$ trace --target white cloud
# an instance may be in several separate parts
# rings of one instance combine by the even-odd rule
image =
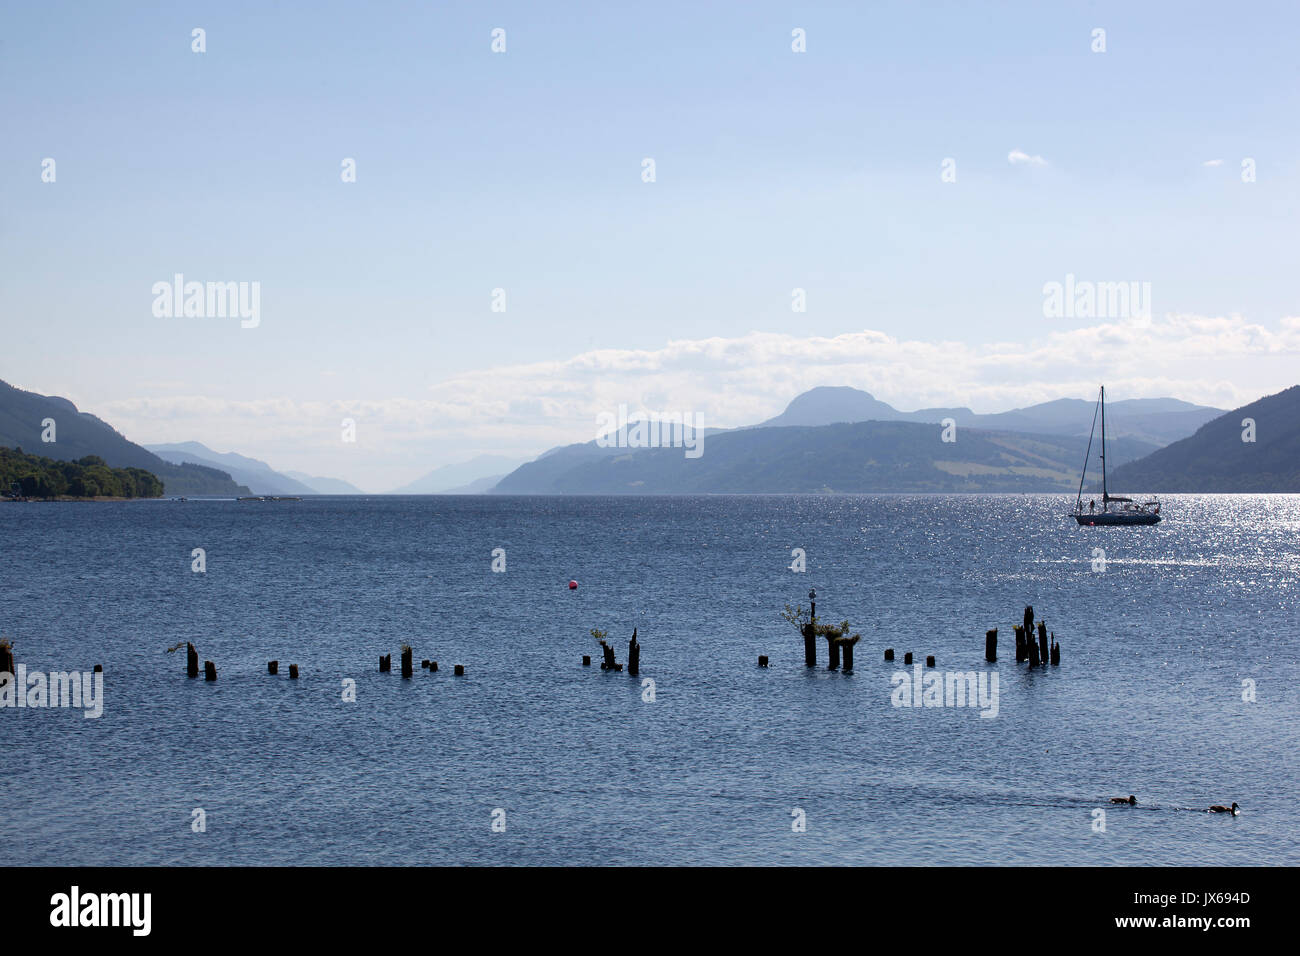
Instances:
[[[596,414],[624,404],[656,411],[685,411],[702,415],[706,427],[752,424],[779,413],[793,396],[816,385],[853,385],[905,410],[935,406],[968,406],[979,412],[993,412],[1063,397],[1088,397],[1103,381],[1115,399],[1166,396],[1231,408],[1296,383],[1300,340],[1300,317],[1287,317],[1271,328],[1241,318],[1170,314],[1161,317],[1104,323],[1085,328],[1051,328],[1027,344],[908,340],[867,328],[827,338],[756,332],[738,337],[673,340],[658,349],[589,351],[561,360],[475,370],[433,385],[426,396],[302,401],[286,398],[243,400],[198,396],[142,397],[85,406],[137,441],[157,442],[190,439],[270,460],[271,466],[345,477],[373,490],[386,490],[442,464],[484,453],[531,455],[551,446],[594,439]],[[349,417],[358,421],[357,444],[340,443],[340,421]]]
[[[1044,166],[1048,165],[1047,161],[1040,155],[1031,155],[1026,153],[1019,149],[1013,149],[1008,155],[1008,160],[1011,164],[1016,165]]]

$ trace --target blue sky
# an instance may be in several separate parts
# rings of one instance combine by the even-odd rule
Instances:
[[[1294,4],[886,3],[860,4],[8,4],[0,20],[1,379],[75,400],[141,442],[194,440],[381,491],[476,453],[528,454],[594,436],[594,414],[622,403],[693,410],[717,426],[765,418],[812,384],[855,384],[902,408],[951,403],[989,412],[1067,394],[1085,398],[1103,377],[1115,398],[1163,394],[1228,406],[1295,383],[1300,295],[1294,278],[1300,161]],[[1154,318],[1148,322],[1045,319],[1042,286],[1069,273],[1096,281],[1150,281]],[[178,272],[197,280],[261,282],[261,325],[249,330],[226,318],[155,318],[150,287]],[[358,443],[339,443],[339,417],[358,420]],[[357,182],[340,182],[343,158],[356,158]],[[808,312],[791,312],[793,288],[807,290]],[[507,312],[490,311],[492,289],[506,289]],[[206,29],[206,53],[191,52],[192,28]],[[791,52],[792,29],[806,30],[807,53]],[[43,158],[56,159],[57,182],[41,182]],[[491,30],[506,30],[506,53],[491,52]],[[641,182],[643,158],[655,159],[656,182]],[[1242,159],[1255,161],[1256,182],[1241,182]],[[956,182],[940,181],[944,159],[955,160]],[[1106,52],[1091,51],[1096,27],[1106,30]],[[1009,162],[1013,150],[1041,160]]]

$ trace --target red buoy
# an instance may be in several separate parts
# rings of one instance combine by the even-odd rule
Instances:
[[[578,582],[575,580],[571,580],[567,583],[570,590],[576,590],[578,587]]]

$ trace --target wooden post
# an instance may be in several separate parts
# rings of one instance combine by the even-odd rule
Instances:
[[[829,658],[828,667],[829,670],[837,670],[840,665],[841,649],[840,644],[837,638],[830,637],[828,640],[828,654]]]
[[[1025,636],[1023,625],[1015,625],[1014,628],[1016,647],[1016,663],[1024,662],[1027,658],[1027,654]]]
[[[7,640],[0,640],[0,673],[7,673],[11,675],[11,680],[17,680],[12,675],[16,675],[14,660],[11,645]],[[25,694],[27,688],[18,688],[16,692]]]
[[[639,674],[639,662],[640,646],[637,640],[637,630],[634,626],[634,632],[629,643],[628,654],[628,673],[634,677]]]
[[[1050,662],[1052,666],[1058,666],[1060,663],[1060,647],[1059,643],[1055,641],[1053,632],[1052,639],[1052,643],[1050,653]]]
[[[299,669],[297,664],[290,664],[289,669],[289,677],[292,679],[298,679],[299,675]]]
[[[422,659],[421,664],[422,669],[428,670],[430,662],[429,659]]]
[[[985,653],[986,661],[992,663],[996,662],[997,656],[997,644],[998,630],[995,628],[986,632],[986,642]]]
[[[379,672],[391,672],[391,654],[387,655],[381,655],[379,659]]]
[[[803,633],[805,642],[805,665],[809,667],[816,667],[816,627],[815,623],[816,617],[815,613],[816,607],[815,603],[816,595],[815,589],[811,589],[809,593],[811,610],[809,622],[805,625]]]
[[[926,667],[932,668],[936,666],[936,661],[935,656],[931,655],[926,657]]]
[[[409,678],[413,676],[413,650],[408,646],[404,646],[401,652],[401,657],[400,664],[402,677]]]
[[[853,649],[859,637],[855,637],[843,640],[841,651],[842,651],[843,660],[841,672],[846,673],[852,672],[853,668]]]
[[[758,666],[766,668],[769,662],[768,656],[764,655],[760,655],[758,659]]]
[[[1026,636],[1032,638],[1034,630],[1034,610],[1032,606],[1025,606],[1023,625]]]
[[[208,681],[215,681],[217,678],[217,673],[215,664],[210,660],[204,662],[205,680]]]
[[[1038,643],[1031,638],[1027,642],[1029,665],[1031,667],[1039,666],[1040,662],[1039,649]]]
[[[600,641],[603,651],[603,661],[601,666],[603,670],[611,670],[615,669],[616,660],[613,647],[603,640]]]
[[[192,643],[187,643],[187,677],[192,678],[197,678],[198,674],[198,657],[196,649]]]
[[[278,675],[278,661],[273,660],[268,662],[267,666],[268,674],[271,675]]]
[[[1047,663],[1049,656],[1049,645],[1047,628],[1044,621],[1039,621],[1038,626],[1038,633],[1040,649],[1040,656],[1043,663]]]
[[[437,672],[438,668],[438,663],[431,660],[429,668],[431,672]]]
[[[894,648],[886,648],[884,652],[884,660],[889,661],[894,661]]]
[[[904,658],[904,666],[910,666],[913,662],[913,656],[912,652],[906,652]]]
[[[464,676],[465,672],[465,666],[457,663],[454,667],[454,676]]]
[[[590,666],[591,662],[591,658],[590,655],[583,655],[582,662],[583,666]]]

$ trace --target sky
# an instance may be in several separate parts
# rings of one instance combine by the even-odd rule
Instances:
[[[1300,381],[1300,290],[1295,262],[1300,190],[1300,68],[1292,52],[1300,8],[1291,3],[882,3],[13,3],[0,12],[0,380],[75,401],[141,444],[191,440],[380,493],[481,453],[527,458],[556,445],[595,438],[597,417],[620,406],[695,414],[709,428],[750,424],[776,414],[798,393],[816,385],[854,385],[902,409],[942,405],[994,412],[1061,397],[1162,397],[1233,408]],[[179,274],[192,281],[259,283],[257,325],[230,316],[156,315],[154,286]],[[1045,285],[1147,282],[1150,308],[1117,315],[1047,314]]]

